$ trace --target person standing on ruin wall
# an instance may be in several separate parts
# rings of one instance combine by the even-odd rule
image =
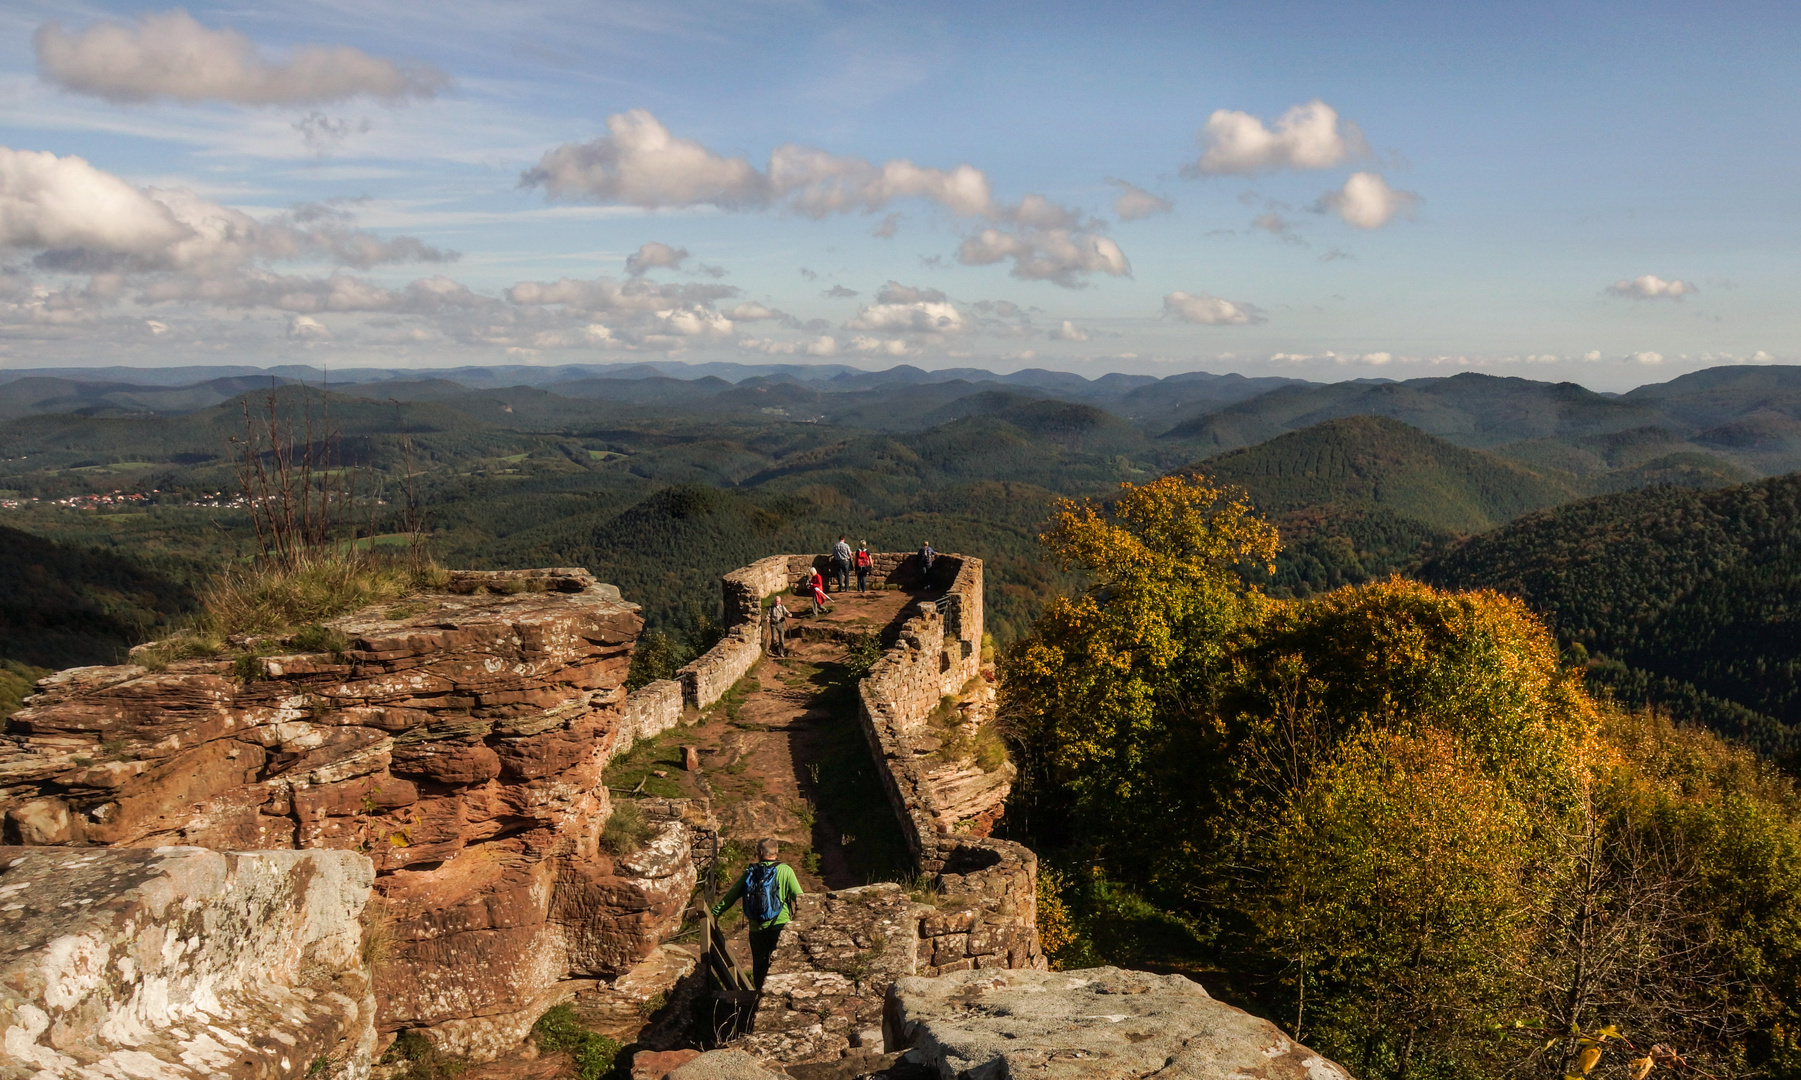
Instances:
[[[710,910],[715,920],[735,902],[743,900],[744,913],[749,924],[749,942],[751,947],[753,983],[759,991],[763,986],[783,929],[791,920],[793,904],[804,892],[791,866],[777,861],[779,846],[777,839],[765,838],[758,845],[759,861],[748,866],[738,880]]]
[[[867,540],[860,541],[859,547],[854,557],[857,577],[857,588],[859,593],[866,593],[868,576],[873,566],[873,558],[868,549]]]
[[[768,613],[769,631],[769,652],[775,656],[786,656],[785,637],[785,626],[790,613],[778,594]]]
[[[842,592],[849,588],[849,578],[852,560],[852,553],[845,536],[841,535],[833,548],[832,557],[832,565],[834,574],[838,581],[838,591]]]
[[[922,543],[919,553],[922,575],[929,574],[937,554],[932,547],[931,543],[928,539]]]

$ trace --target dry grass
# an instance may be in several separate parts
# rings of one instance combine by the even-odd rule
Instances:
[[[227,571],[201,593],[207,628],[224,639],[237,635],[275,633],[295,627],[312,625],[369,605],[398,601],[418,586],[418,575],[403,565],[360,554],[337,552],[313,555],[294,566]]]

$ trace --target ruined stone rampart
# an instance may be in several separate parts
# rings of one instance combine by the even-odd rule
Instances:
[[[357,1080],[368,1075],[377,1031],[362,917],[374,875],[370,859],[348,851],[220,853],[193,847],[142,849],[2,847],[0,856],[0,1034],[0,1077],[149,1077],[206,1080],[227,1076]]]
[[[216,850],[326,849],[361,853],[375,868],[373,915],[387,944],[374,980],[380,1030],[423,1029],[446,1052],[482,1059],[513,1048],[544,1008],[570,993],[570,979],[616,976],[650,953],[675,927],[696,880],[687,814],[648,815],[653,836],[636,855],[615,858],[599,844],[611,807],[601,773],[614,753],[677,722],[682,712],[674,683],[649,686],[629,704],[622,686],[641,621],[637,608],[581,569],[453,573],[446,588],[328,621],[338,651],[274,654],[280,642],[246,640],[241,658],[71,669],[44,680],[0,741],[0,808],[9,842],[70,847],[195,845]]]

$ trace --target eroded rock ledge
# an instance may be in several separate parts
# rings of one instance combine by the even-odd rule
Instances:
[[[613,859],[598,842],[611,809],[601,772],[612,756],[679,718],[660,698],[628,710],[623,683],[641,620],[636,606],[580,569],[452,573],[446,589],[363,610],[326,623],[343,643],[338,651],[178,662],[156,671],[137,664],[65,670],[43,681],[0,741],[0,805],[9,842],[46,848],[194,846],[229,851],[316,849],[344,852],[374,869],[374,896],[368,917],[380,956],[374,989],[380,1031],[421,1028],[446,1052],[483,1060],[513,1048],[544,1008],[571,992],[571,980],[615,977],[629,970],[673,930],[696,879],[690,851],[691,815],[676,807],[650,815],[651,840],[631,858]]]

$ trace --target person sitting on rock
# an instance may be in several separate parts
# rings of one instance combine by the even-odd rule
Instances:
[[[785,626],[790,613],[778,595],[768,612],[769,632],[769,651],[772,656],[786,656],[785,639]]]
[[[830,601],[826,593],[825,580],[816,566],[805,587],[812,598],[812,615],[817,616],[829,610]]]
[[[759,861],[749,865],[737,881],[710,910],[715,920],[734,903],[742,899],[744,913],[749,925],[748,936],[752,954],[753,983],[759,991],[763,986],[783,929],[791,920],[794,903],[804,892],[792,868],[778,861],[779,845],[777,839],[765,838],[758,845]]]

